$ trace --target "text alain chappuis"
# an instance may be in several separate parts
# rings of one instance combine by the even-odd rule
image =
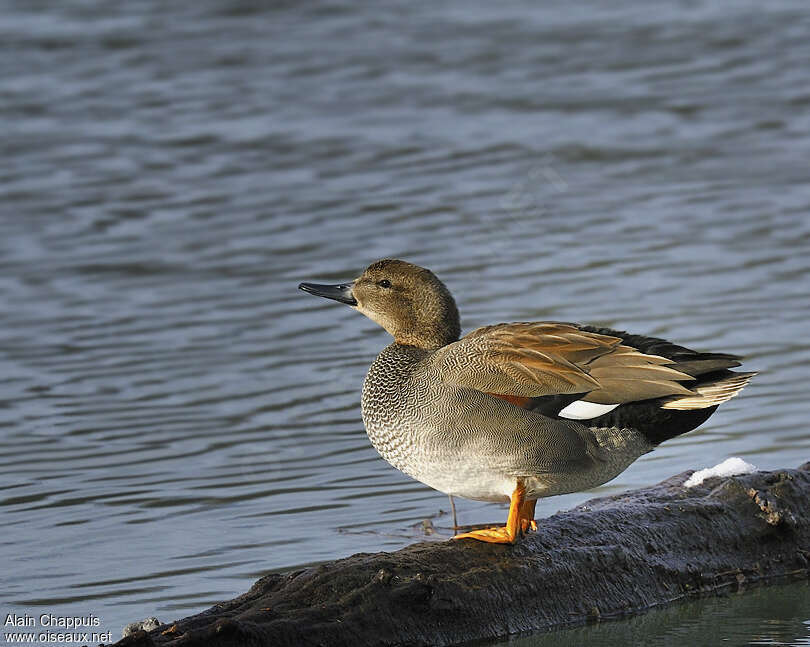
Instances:
[[[64,616],[47,613],[36,615],[10,613],[6,615],[4,625],[4,640],[5,644],[24,643],[80,644],[106,642],[112,642],[112,631],[103,632],[99,630],[101,623],[100,618],[92,614],[84,616]]]

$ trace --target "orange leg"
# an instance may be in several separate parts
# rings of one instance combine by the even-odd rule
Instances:
[[[534,519],[536,499],[531,500],[524,500],[519,512],[521,527],[522,532],[526,533],[529,529],[533,531],[537,531],[537,525]]]
[[[525,500],[525,488],[522,482],[518,481],[515,489],[512,493],[508,518],[505,526],[471,531],[455,535],[453,539],[470,538],[492,543],[515,543],[520,533],[525,531],[529,528],[536,529],[536,525],[533,519],[535,500]]]

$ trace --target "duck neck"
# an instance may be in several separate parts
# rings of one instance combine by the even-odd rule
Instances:
[[[428,336],[421,334],[402,333],[395,336],[395,343],[404,346],[410,346],[426,350],[436,350],[446,345],[458,340],[458,335],[454,336],[448,335],[432,335]]]
[[[394,336],[395,342],[400,345],[411,346],[427,350],[435,350],[458,340],[460,332],[460,327],[456,318],[455,322],[451,321],[447,322],[438,322],[431,326],[426,326],[398,331]]]

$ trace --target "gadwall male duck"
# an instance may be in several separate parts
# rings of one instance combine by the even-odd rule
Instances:
[[[299,284],[303,291],[347,304],[382,326],[395,339],[370,365],[362,390],[362,417],[371,442],[383,458],[401,471],[441,492],[470,499],[511,503],[506,525],[459,534],[454,537],[513,544],[522,533],[535,528],[534,509],[537,498],[591,489],[612,479],[661,442],[694,429],[743,388],[755,373],[736,373],[727,369],[741,365],[738,356],[698,352],[655,338],[570,323],[550,322],[503,323],[479,328],[461,338],[458,310],[449,290],[431,271],[400,260],[384,259],[371,264],[355,281],[339,285]]]

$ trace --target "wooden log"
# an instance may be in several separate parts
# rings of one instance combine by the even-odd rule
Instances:
[[[449,645],[634,613],[692,596],[714,594],[789,577],[807,578],[810,564],[810,462],[798,468],[711,479],[691,489],[682,486],[691,471],[672,477],[653,487],[597,499],[539,521],[539,529],[514,546],[488,544],[467,540],[415,544],[393,553],[358,554],[314,567],[261,577],[246,594],[150,632],[139,631],[121,640],[117,646],[295,646],[318,645],[385,646]]]

